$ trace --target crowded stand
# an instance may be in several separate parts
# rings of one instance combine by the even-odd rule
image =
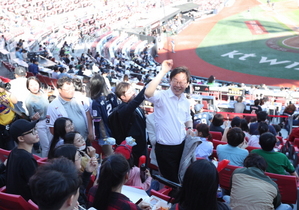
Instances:
[[[173,60],[166,60],[161,63],[156,62],[158,39],[167,34],[175,34],[186,24],[194,19],[190,14],[175,14],[165,21],[159,30],[155,29],[142,34],[116,30],[121,24],[130,25],[135,15],[153,12],[162,7],[178,5],[180,1],[129,1],[57,0],[50,2],[38,0],[16,1],[6,0],[1,2],[0,29],[0,48],[2,65],[14,76],[0,78],[0,209],[104,209],[173,209],[187,210],[200,209],[292,209],[297,200],[297,172],[299,148],[298,93],[296,87],[285,88],[269,87],[265,84],[254,85],[217,80],[214,74],[207,78],[192,76],[186,67],[173,68]],[[196,0],[198,12],[214,13],[226,4],[221,0]],[[253,183],[254,189],[246,191],[247,180]]]

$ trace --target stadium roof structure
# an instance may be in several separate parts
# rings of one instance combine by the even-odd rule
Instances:
[[[186,13],[192,10],[196,10],[198,9],[200,5],[196,3],[188,2],[190,3],[187,3],[180,5],[175,6],[175,8],[179,8],[181,13]]]
[[[163,22],[168,20],[172,18],[181,12],[182,11],[178,8],[170,7],[163,7],[150,13],[145,13],[139,14],[130,18],[130,22],[131,24],[123,26],[122,28],[127,30],[128,29],[132,29],[129,31],[135,31],[138,33],[144,31],[147,27],[155,28],[155,25],[161,25]]]

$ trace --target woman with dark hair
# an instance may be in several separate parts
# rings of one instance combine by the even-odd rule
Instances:
[[[209,160],[209,156],[212,154],[213,150],[213,143],[207,140],[212,140],[212,137],[209,132],[209,126],[206,124],[198,124],[196,127],[198,137],[200,138],[201,142],[202,143],[198,145],[195,151],[195,154],[196,158],[204,158],[208,160]]]
[[[259,134],[257,135],[252,135],[248,142],[248,146],[257,147],[261,147],[259,143],[259,139],[261,134],[268,132],[269,130],[268,124],[265,122],[260,122],[259,125],[258,130]]]
[[[29,114],[29,117],[32,121],[39,120],[37,124],[36,123],[36,127],[40,141],[40,143],[42,150],[42,157],[47,157],[52,136],[48,127],[46,123],[47,119],[47,111],[49,103],[48,99],[47,98],[47,94],[42,91],[41,88],[41,84],[38,78],[32,76],[27,79],[26,86],[27,88],[30,92],[26,99],[25,103]]]
[[[65,134],[69,132],[74,131],[74,126],[71,119],[64,117],[63,117],[56,119],[56,121],[54,123],[54,134],[51,142],[49,151],[48,156],[49,159],[53,157],[53,150],[57,147],[64,144],[64,140]]]
[[[52,158],[57,158],[64,157],[74,162],[75,165],[78,170],[78,172],[81,168],[81,159],[82,157],[80,153],[74,145],[68,144],[64,144],[54,149]],[[98,166],[98,162],[97,162],[96,158],[90,158],[90,159],[85,168],[81,176],[82,180],[82,184],[80,187],[80,194],[78,200],[81,206],[86,207],[87,203],[86,193],[85,195],[86,188],[90,181],[90,177],[93,171],[97,170]]]
[[[108,210],[112,209],[117,210],[137,210],[142,209],[147,210],[151,209],[149,204],[142,202],[137,205],[131,202],[125,195],[121,194],[122,187],[129,175],[130,167],[128,162],[123,155],[118,154],[114,154],[106,158],[102,163],[100,170],[101,172],[98,179],[98,185],[99,187],[95,186],[94,188],[90,189],[90,194],[91,192],[97,190],[93,199],[92,206],[98,210]]]
[[[240,129],[241,125],[241,120],[243,120],[239,117],[237,116],[233,118],[231,122],[231,125],[226,127],[223,133],[223,135],[221,141],[228,142],[227,138],[227,134],[230,129],[235,127],[239,127]],[[244,141],[238,146],[241,148],[246,148],[248,146],[247,143],[248,140],[245,139],[245,135],[244,137]]]
[[[252,111],[256,111],[254,112],[257,113],[263,110],[262,109],[259,105],[260,104],[260,100],[258,99],[257,98],[254,102],[254,105],[250,105],[250,113],[252,113]]]
[[[112,112],[112,111],[118,104],[116,95],[108,90],[105,80],[101,75],[97,74],[91,78],[90,83],[90,93],[92,101],[92,111],[94,120],[95,134],[99,144],[102,147],[103,155],[107,156],[113,153],[112,146],[107,143],[106,139],[111,136],[111,131],[108,125],[108,117]]]
[[[221,132],[223,135],[224,129],[220,126],[223,125],[224,119],[223,120],[223,115],[221,114],[215,114],[212,120],[210,127],[210,131],[212,131]]]
[[[86,166],[90,159],[91,158],[96,158],[96,151],[94,147],[90,146],[86,146],[86,142],[79,132],[75,131],[73,132],[66,133],[66,134],[64,138],[64,144],[70,144],[74,145],[79,151],[82,156],[81,166],[82,164],[81,171],[83,172]],[[96,175],[96,171],[94,171],[93,174]]]
[[[249,129],[248,123],[246,119],[241,119],[241,122],[240,127],[244,133],[246,135],[244,136],[250,138]]]
[[[194,162],[188,167],[184,176],[183,181],[182,187],[176,200],[177,204],[173,205],[170,210],[194,210],[198,209],[203,210],[230,210],[230,208],[224,203],[218,201],[216,196],[219,183],[219,176],[216,168],[213,163],[204,159],[201,159]]]
[[[207,85],[212,86],[216,85],[215,84],[215,78],[212,74],[208,79],[207,81]]]

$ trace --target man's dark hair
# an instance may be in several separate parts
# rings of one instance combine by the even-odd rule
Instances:
[[[254,101],[254,105],[257,106],[259,105],[260,101],[261,100],[257,99]]]
[[[231,127],[240,127],[241,125],[241,118],[237,116],[233,118],[231,122]]]
[[[261,111],[256,114],[257,116],[257,118],[258,122],[265,121],[266,120],[268,115],[267,112],[263,111]]]
[[[244,141],[245,135],[243,131],[238,127],[233,127],[235,128],[232,128],[228,131],[227,136],[228,144],[234,147],[238,146],[240,144]]]
[[[39,167],[34,175],[29,179],[29,184],[34,200],[38,205],[40,210],[45,210],[60,209],[66,200],[71,196],[76,194],[81,184],[81,179],[79,175],[76,167],[73,162],[63,157],[61,158],[54,159],[47,163]]]
[[[191,77],[191,76],[190,72],[188,68],[184,66],[180,67],[178,67],[172,70],[170,74],[170,80],[172,80],[172,78],[176,75],[180,73],[185,73],[187,77],[187,81],[189,84]]]
[[[223,115],[221,114],[215,114],[212,120],[212,124],[215,126],[221,126],[223,123]]]
[[[276,143],[276,138],[272,133],[268,132],[266,132],[261,135],[259,139],[259,143],[261,147],[264,151],[272,151]]]
[[[59,70],[62,74],[65,69],[64,67],[60,67]]]
[[[57,80],[57,89],[62,88],[62,87],[65,83],[68,84],[72,84],[73,82],[72,83],[72,78],[67,77],[63,77]]]
[[[53,69],[55,71],[59,70],[59,67],[58,66],[54,66]]]
[[[242,102],[243,101],[243,97],[242,96],[238,96],[236,100],[238,102]]]
[[[269,131],[269,127],[267,123],[265,122],[260,122],[258,127],[258,131],[260,135]]]
[[[249,167],[255,167],[261,169],[262,171],[266,171],[267,165],[267,163],[265,159],[261,156],[255,153],[251,153],[245,158],[244,163],[244,167],[248,168]]]

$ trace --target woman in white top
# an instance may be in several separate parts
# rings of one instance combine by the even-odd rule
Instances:
[[[51,141],[52,135],[49,129],[46,124],[47,118],[47,111],[49,103],[48,99],[47,98],[47,94],[41,90],[41,84],[38,78],[34,77],[29,77],[27,80],[26,84],[27,88],[30,92],[30,93],[27,97],[25,102],[27,110],[28,110],[29,116],[32,121],[39,120],[39,121],[36,125],[37,131],[39,136],[41,148],[42,148],[42,157],[47,157],[49,149],[50,139]]]
[[[212,138],[209,132],[209,126],[206,124],[198,124],[196,127],[198,136],[200,139],[202,143],[199,145],[197,147],[195,151],[196,158],[204,158],[208,160],[209,160],[209,156],[211,156],[213,151],[213,143],[207,140],[211,140]]]
[[[259,139],[260,135],[264,133],[269,131],[268,126],[269,125],[265,122],[260,122],[258,127],[259,135],[252,135],[248,142],[248,146],[257,147],[261,148],[259,147],[261,147],[259,143]]]

